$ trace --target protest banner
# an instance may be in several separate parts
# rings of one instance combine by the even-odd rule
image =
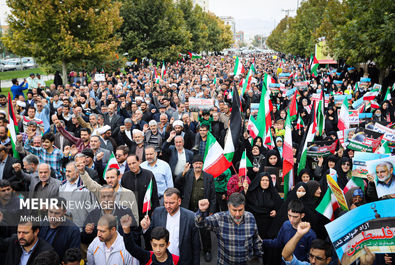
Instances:
[[[280,92],[280,84],[278,83],[271,83],[270,82],[269,87],[271,94],[276,95]]]
[[[360,91],[361,90],[365,90],[369,88],[370,80],[371,82],[370,78],[365,78],[361,77],[359,84]]]
[[[349,265],[357,259],[364,253],[363,249],[365,245],[374,253],[391,253],[395,252],[395,211],[389,211],[395,204],[395,199],[389,199],[366,204],[358,207],[350,211],[324,226],[326,229],[342,265]]]
[[[280,83],[284,83],[288,81],[290,74],[291,73],[281,73],[278,75],[278,79]]]
[[[298,81],[300,82],[295,82],[294,85],[295,88],[296,86],[298,90],[306,90],[309,84],[309,81]]]
[[[259,103],[251,103],[250,106],[251,115],[256,116],[258,112],[259,108]]]
[[[349,110],[349,121],[350,125],[355,125],[359,124],[359,110]],[[340,109],[338,109],[338,117],[340,117]]]
[[[337,86],[335,87],[340,88],[342,86],[343,82],[340,80],[334,80],[333,83]]]
[[[357,152],[354,152],[353,162],[352,175],[354,177],[367,178],[368,170],[366,163],[367,161],[379,159],[391,156],[388,154],[382,154],[370,153],[355,151]]]
[[[356,129],[356,130],[348,145],[348,148],[357,151],[374,152],[379,146],[382,139],[384,135],[380,133],[376,132],[363,128],[360,127]]]
[[[105,80],[105,74],[95,74],[94,79],[96,82],[104,82]]]
[[[349,210],[347,204],[343,191],[339,186],[332,176],[328,174],[327,176],[327,180],[328,186],[331,190],[336,198],[342,210],[347,211]]]
[[[352,99],[352,95],[348,94],[350,95],[334,95],[334,102],[336,107],[341,107],[342,103],[343,103],[345,98],[347,97],[348,100]]]
[[[382,196],[388,195],[395,194],[395,177],[394,173],[395,161],[395,156],[392,156],[379,159],[366,161],[366,165],[368,169],[368,174],[374,176],[377,194],[379,198],[384,197]]]
[[[290,98],[297,90],[297,88],[295,87],[291,89],[289,89],[286,93],[286,97]]]
[[[338,138],[340,143],[343,147],[343,148],[347,148],[347,147],[349,143],[349,139],[351,139],[355,132],[356,128],[351,128],[343,131],[337,131]]]
[[[338,140],[334,141],[317,141],[309,143],[308,144],[307,152],[307,156],[311,157],[315,157],[320,156],[325,157],[335,153]]]
[[[382,89],[382,85],[378,84],[374,84],[373,86],[373,90],[377,89],[381,90]]]
[[[361,98],[360,98],[353,102],[352,107],[355,109],[359,109],[357,108],[364,104],[364,101],[362,96]]]
[[[365,126],[367,129],[384,134],[383,140],[388,141],[391,143],[390,146],[395,146],[395,130],[385,126],[377,122],[373,123],[370,123]]]
[[[190,111],[210,110],[212,110],[214,107],[214,99],[210,99],[194,98],[189,98],[189,107]]]

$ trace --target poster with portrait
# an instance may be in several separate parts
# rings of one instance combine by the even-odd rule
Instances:
[[[367,178],[368,170],[366,163],[367,161],[379,159],[388,157],[391,155],[387,154],[383,154],[369,153],[356,151],[352,160],[353,161],[352,176],[354,177]]]
[[[388,199],[362,205],[346,213],[325,226],[329,236],[342,265],[349,265],[357,259],[364,253],[363,249],[365,245],[374,253],[395,253],[395,211],[388,211],[395,203],[395,199]]]
[[[395,176],[394,172],[395,162],[395,156],[391,156],[385,158],[367,161],[366,165],[368,169],[368,174],[374,177],[374,180],[378,197],[380,198],[387,195],[395,194]]]
[[[337,131],[338,138],[340,143],[343,147],[344,149],[347,148],[348,144],[349,144],[349,140],[351,139],[355,132],[356,128],[351,128],[343,131]]]

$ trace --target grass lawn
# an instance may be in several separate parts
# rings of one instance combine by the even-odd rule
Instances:
[[[1,90],[0,94],[3,94],[7,96],[9,91],[10,92],[11,92],[10,87],[6,87],[8,88],[1,88]],[[46,86],[50,86],[51,83],[52,85],[53,81],[54,80],[47,80],[49,81],[45,81],[46,85]],[[24,91],[25,97],[28,90],[24,90]]]
[[[25,78],[29,77],[30,73],[40,73],[40,75],[46,75],[46,73],[42,70],[39,68],[33,68],[31,69],[15,71],[0,72],[0,80],[10,80],[14,78]]]

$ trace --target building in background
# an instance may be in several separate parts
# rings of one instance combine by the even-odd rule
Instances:
[[[220,16],[222,17],[218,17],[222,20],[223,20],[225,25],[230,25],[231,30],[233,35],[234,40],[235,40],[236,30],[236,26],[235,19],[231,16]]]
[[[235,37],[235,41],[237,42],[244,43],[245,41],[244,32],[242,31],[238,31],[237,33],[236,31]]]

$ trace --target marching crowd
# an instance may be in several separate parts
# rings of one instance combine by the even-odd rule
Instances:
[[[257,54],[239,59],[245,70],[236,74],[234,58],[227,56],[211,56],[194,60],[180,60],[173,64],[163,64],[160,76],[153,65],[145,62],[125,70],[105,74],[103,81],[95,77],[95,73],[73,72],[63,81],[58,72],[49,88],[33,74],[22,82],[13,79],[12,96],[0,95],[0,259],[2,264],[79,264],[83,260],[89,264],[165,264],[198,265],[202,256],[207,263],[216,255],[218,264],[340,264],[342,257],[337,257],[324,226],[331,221],[316,210],[328,188],[327,177],[331,170],[336,170],[338,186],[343,190],[352,177],[354,151],[339,139],[339,106],[335,101],[336,95],[347,95],[350,105],[364,97],[379,80],[379,73],[373,64],[365,71],[344,66],[322,68],[312,75],[310,70],[312,62],[306,59],[275,54]],[[380,90],[374,97],[375,104],[368,100],[362,103],[364,113],[373,113],[372,117],[362,120],[352,127],[363,126],[371,120],[393,130],[395,119],[395,105],[394,74],[392,70],[382,81]],[[362,187],[353,187],[345,193],[348,208],[352,209],[369,202],[395,198],[395,179],[391,163],[384,171],[383,185],[393,193],[379,198],[373,176],[364,177]],[[318,118],[313,94],[330,95],[323,109],[324,115],[323,134],[315,134],[314,141],[337,141],[331,155],[307,156],[307,161],[301,162],[301,155],[309,128]],[[234,126],[238,127],[231,166],[215,177],[204,170],[211,136],[223,149]],[[256,108],[267,93],[269,103],[266,125],[269,130],[261,137],[254,134],[249,121],[251,116],[258,120]],[[374,254],[366,247],[364,254],[354,264],[394,264],[394,254]],[[285,161],[290,154],[293,161],[293,185],[289,188],[282,182]],[[292,121],[292,143],[286,143],[286,125],[293,100],[297,106],[297,118]],[[191,99],[211,100],[212,106],[208,109],[191,104]],[[212,253],[212,232],[217,240],[217,253]],[[236,112],[242,122],[235,125],[232,121]],[[345,213],[340,208],[334,212],[334,219]],[[369,81],[367,86],[358,85],[362,77]],[[239,102],[234,102],[236,92],[241,96]],[[246,173],[240,173],[246,160]],[[268,85],[267,79],[279,86]],[[392,156],[395,149],[390,145]]]

